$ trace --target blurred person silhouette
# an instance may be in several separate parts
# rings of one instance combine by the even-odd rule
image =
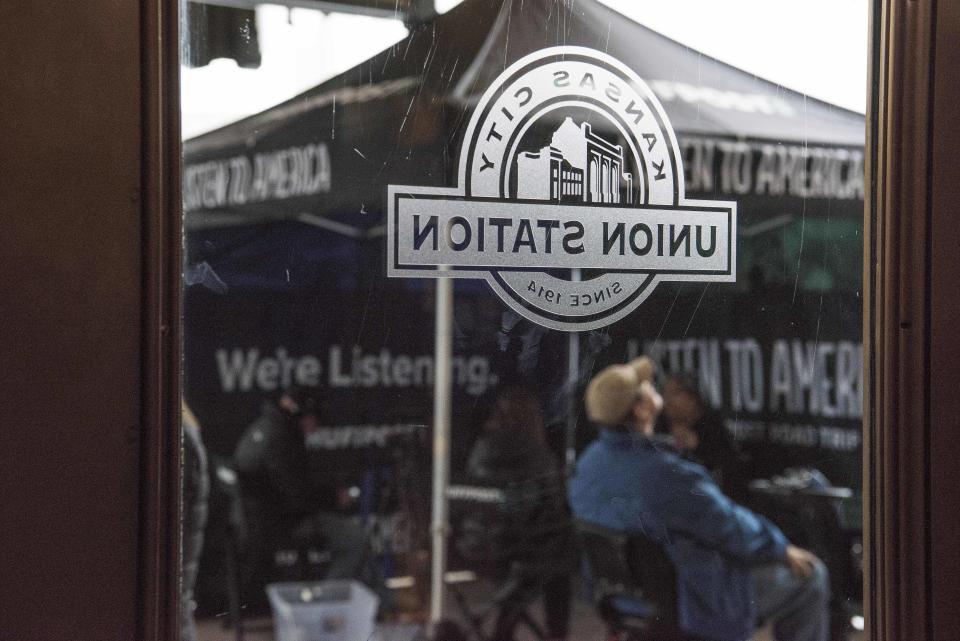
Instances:
[[[325,579],[355,578],[367,584],[385,599],[386,592],[375,566],[366,531],[357,519],[342,513],[352,501],[346,489],[320,486],[314,482],[304,436],[317,428],[318,404],[302,389],[290,389],[281,392],[274,400],[263,403],[261,414],[246,430],[235,448],[234,463],[239,479],[247,530],[248,557],[242,582],[245,596],[253,597],[257,586],[274,574],[274,553],[280,547],[291,542],[301,547],[309,546],[323,549],[331,555]]]
[[[567,639],[571,602],[570,576],[574,568],[575,558],[572,552],[572,524],[566,502],[566,493],[561,469],[546,441],[544,423],[539,402],[529,390],[520,386],[509,386],[499,391],[482,435],[473,446],[468,458],[467,471],[471,482],[503,489],[506,500],[504,523],[476,523],[471,535],[481,538],[496,537],[495,545],[504,558],[500,560],[506,568],[504,582],[513,581],[516,586],[511,598],[499,611],[492,640],[511,641],[520,616],[538,596],[542,594],[548,638],[552,640]],[[462,542],[461,551],[470,548],[471,528],[467,527],[467,540]],[[481,547],[491,542],[476,541],[476,546]]]
[[[740,503],[748,500],[748,486],[751,479],[750,461],[740,449],[726,428],[720,414],[711,408],[701,392],[697,378],[687,371],[669,374],[664,381],[663,395],[664,399],[662,423],[669,432],[675,446],[684,457],[705,467],[726,495]]]
[[[677,621],[683,632],[716,641],[742,641],[748,638],[759,619],[773,624],[777,641],[826,641],[828,630],[829,576],[823,563],[810,552],[792,545],[774,524],[727,498],[703,467],[680,457],[672,448],[652,438],[661,400],[651,381],[654,366],[644,357],[629,364],[606,367],[589,382],[585,398],[588,417],[600,427],[600,436],[582,453],[570,482],[570,504],[577,519],[622,532],[635,532],[662,546],[676,569]]]
[[[194,593],[208,512],[209,480],[207,473],[207,455],[200,436],[200,426],[195,416],[185,402],[181,400],[182,450],[183,454],[182,469],[182,536],[181,579],[181,631],[180,640],[185,641],[196,641],[197,637],[194,614],[196,607]]]

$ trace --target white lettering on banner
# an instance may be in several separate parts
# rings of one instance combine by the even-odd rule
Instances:
[[[745,442],[765,440],[766,434],[766,423],[760,421],[743,419],[739,418],[725,420],[725,426],[735,440]]]
[[[314,387],[324,384],[332,388],[392,388],[429,387],[433,385],[434,365],[433,356],[396,354],[385,348],[376,353],[365,353],[358,345],[348,350],[338,345],[331,345],[327,354],[326,381],[322,379],[323,370],[321,358],[315,355],[294,356],[284,347],[278,347],[272,355],[262,354],[258,348],[218,349],[215,354],[222,390],[227,393],[240,393],[253,391],[270,392],[296,385]],[[475,356],[454,356],[453,363],[454,383],[475,397],[483,394],[496,380],[487,357]]]
[[[856,420],[863,417],[862,394],[863,390],[862,345],[849,341],[812,341],[778,339],[763,348],[756,339],[687,338],[674,340],[628,341],[628,354],[631,358],[643,352],[651,357],[663,372],[696,372],[706,400],[714,409],[724,407],[738,415],[726,424],[735,438],[746,441],[766,439],[777,443],[827,448],[832,450],[851,451],[860,446],[859,430],[823,425],[800,426],[784,423],[768,426],[755,416],[764,412],[842,420]]]
[[[765,441],[781,445],[807,447],[817,447],[836,452],[855,452],[860,448],[862,441],[860,430],[855,428],[845,428],[827,425],[795,424],[778,422],[768,425],[761,421],[736,418],[726,420],[724,424],[735,440],[743,442],[754,442]]]
[[[767,438],[769,442],[790,446],[811,447],[816,447],[819,442],[817,428],[811,425],[798,425],[777,423],[769,426]]]
[[[696,339],[648,341],[645,345],[643,352],[659,363],[661,371],[682,371],[698,373],[700,388],[711,405],[719,408],[722,404],[722,385],[720,343],[718,339]],[[639,343],[633,339],[628,346],[631,358],[639,355]]]
[[[759,346],[754,339],[725,341],[724,346],[729,356],[731,391],[730,405],[733,410],[737,412],[744,410],[751,412],[759,412],[763,406],[763,369],[762,354]]]
[[[785,445],[807,447],[819,447],[829,450],[851,452],[856,451],[861,445],[861,435],[859,430],[855,429],[809,424],[801,425],[782,423],[774,423],[769,426],[767,437],[769,442]]]
[[[335,450],[370,447],[385,447],[392,437],[412,435],[428,428],[424,425],[402,424],[393,425],[367,425],[325,426],[317,429],[306,436],[305,443],[309,449],[320,450]]]
[[[712,193],[718,189],[720,193],[744,195],[794,196],[800,198],[827,198],[845,200],[864,200],[864,162],[862,150],[842,148],[740,142],[702,137],[681,137],[678,142],[683,156],[687,189],[691,192]]]
[[[857,430],[826,426],[818,426],[821,447],[837,451],[855,451],[861,446],[861,433]]]
[[[212,209],[329,192],[331,187],[331,166],[328,146],[323,142],[253,154],[252,159],[246,155],[239,155],[231,158],[188,165],[184,168],[183,183],[183,204],[185,212],[203,209]]]
[[[829,418],[862,418],[862,391],[863,383],[862,360],[862,345],[846,341],[836,343],[794,340],[789,342],[781,340],[774,342],[772,352],[771,392],[768,407],[773,411],[785,411],[793,413],[808,413]]]
[[[301,386],[316,386],[320,384],[321,363],[315,356],[291,357],[285,348],[279,347],[273,357],[261,357],[259,349],[251,348],[247,350],[235,349],[229,352],[224,349],[217,350],[216,357],[222,389],[226,392],[249,391],[256,385],[259,390],[267,392],[289,387],[295,384]]]

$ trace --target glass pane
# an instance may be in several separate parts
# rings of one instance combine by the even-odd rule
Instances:
[[[261,639],[598,639],[648,628],[715,639],[856,639],[862,631],[861,508],[863,158],[867,7],[685,1],[643,8],[625,0],[304,1],[294,6],[185,2],[183,64],[185,261],[184,375],[185,427],[184,633],[207,641],[238,632]]]

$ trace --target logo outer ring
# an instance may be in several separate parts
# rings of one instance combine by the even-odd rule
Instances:
[[[662,106],[644,81],[630,69],[614,58],[590,49],[578,47],[554,47],[536,52],[519,60],[506,69],[480,99],[473,113],[464,138],[466,142],[459,159],[459,192],[469,197],[477,195],[472,188],[475,175],[473,159],[479,138],[485,128],[491,110],[507,88],[512,86],[531,72],[552,62],[574,60],[595,65],[600,69],[614,72],[639,96],[644,109],[649,109],[656,122],[656,130],[666,147],[670,175],[673,188],[670,200],[659,204],[676,205],[684,200],[683,174],[680,168],[679,146]],[[540,272],[511,272],[505,277],[498,269],[485,273],[484,278],[501,299],[515,312],[537,324],[561,331],[584,331],[601,328],[619,320],[633,311],[650,295],[662,279],[659,275],[628,275],[633,282],[624,296],[618,303],[599,313],[578,315],[550,313],[542,307],[533,303],[519,291],[518,280],[545,275]],[[549,285],[570,291],[560,283],[567,283],[571,287],[580,287],[580,281],[568,281],[550,276],[546,278]],[[639,148],[640,140],[628,126],[626,133],[631,136],[633,148]],[[597,284],[602,288],[613,283],[611,278]],[[572,95],[569,100],[582,99],[587,104],[586,96]],[[645,161],[642,155],[636,159],[638,168]],[[501,187],[497,196],[508,198]],[[498,162],[511,162],[511,158],[504,156]],[[617,272],[607,272],[601,279]]]

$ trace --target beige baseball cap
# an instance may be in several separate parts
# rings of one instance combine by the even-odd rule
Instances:
[[[609,366],[600,371],[590,382],[586,390],[585,399],[588,418],[592,421],[606,425],[616,425],[627,420],[632,407],[639,397],[641,384],[652,380],[655,370],[654,362],[647,357],[640,357],[627,364]]]

